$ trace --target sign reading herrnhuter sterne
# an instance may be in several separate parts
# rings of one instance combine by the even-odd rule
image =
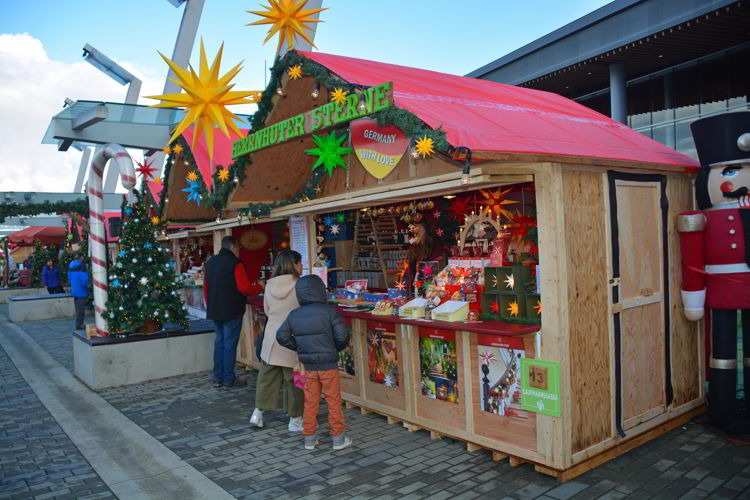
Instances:
[[[345,122],[351,121],[383,110],[393,105],[392,82],[386,82],[364,90],[365,110],[359,111],[359,95],[351,93],[342,104],[331,102],[307,112],[261,129],[237,141],[232,143],[232,159],[276,144]]]
[[[379,127],[376,121],[366,119],[361,119],[351,123],[351,133],[352,145],[356,155],[366,170],[377,179],[383,179],[392,171],[399,162],[406,150],[409,140],[401,130],[394,125]]]

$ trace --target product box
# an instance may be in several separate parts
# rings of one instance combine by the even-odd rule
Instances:
[[[464,301],[448,301],[435,308],[432,312],[432,320],[452,322],[466,320],[468,317],[469,307],[469,303]]]
[[[407,293],[406,289],[390,288],[388,288],[388,294],[387,294],[389,299],[393,299],[397,298],[406,297]]]
[[[413,318],[423,318],[425,315],[425,308],[428,304],[428,300],[424,298],[415,298],[402,306],[399,310],[399,316],[415,319]]]
[[[384,299],[376,303],[375,308],[370,312],[374,315],[380,315],[387,316],[393,314],[393,309],[395,305],[393,300],[388,299]]]
[[[363,295],[364,302],[369,303],[376,303],[384,299],[388,299],[388,294],[384,293],[369,292],[365,292]]]

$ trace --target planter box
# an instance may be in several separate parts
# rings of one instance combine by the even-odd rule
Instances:
[[[98,390],[209,370],[213,368],[213,353],[214,331],[205,329],[197,331],[164,331],[153,334],[135,335],[122,339],[111,337],[95,337],[88,340],[83,333],[77,332],[73,334],[74,365],[74,374],[91,389]]]
[[[20,322],[35,321],[70,317],[74,317],[75,313],[73,297],[68,294],[47,294],[43,295],[32,295],[12,297],[8,298],[9,312],[9,319],[14,322]]]
[[[0,288],[0,304],[7,303],[9,297],[25,296],[32,295],[42,295],[47,293],[47,289],[41,287],[37,288],[27,287],[14,287],[12,288]]]

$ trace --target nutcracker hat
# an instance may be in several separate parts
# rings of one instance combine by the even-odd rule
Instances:
[[[699,208],[704,209],[712,206],[708,191],[708,178],[712,167],[721,167],[735,164],[750,163],[750,111],[725,113],[696,120],[690,125],[701,167],[696,180],[696,196]]]

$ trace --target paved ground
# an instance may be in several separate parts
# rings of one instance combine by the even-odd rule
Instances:
[[[332,453],[324,415],[319,419],[324,437],[318,449],[310,453],[301,448],[301,436],[288,434],[282,415],[267,415],[267,429],[253,430],[246,425],[245,416],[253,407],[254,372],[249,372],[250,386],[232,390],[212,389],[208,373],[173,378],[100,392],[106,401],[189,464],[232,495],[239,498],[487,498],[543,499],[692,498],[750,498],[750,447],[735,447],[693,422],[563,485],[533,471],[528,464],[514,469],[505,463],[493,463],[486,452],[468,453],[462,443],[450,440],[431,441],[426,431],[411,433],[397,425],[388,425],[384,417],[346,409],[345,415],[356,445],[341,452]],[[0,498],[38,496],[72,498],[95,494],[113,496],[19,375],[9,358],[0,350]],[[63,366],[73,368],[68,320],[21,324],[22,329]],[[82,484],[70,485],[77,476],[82,478]]]

